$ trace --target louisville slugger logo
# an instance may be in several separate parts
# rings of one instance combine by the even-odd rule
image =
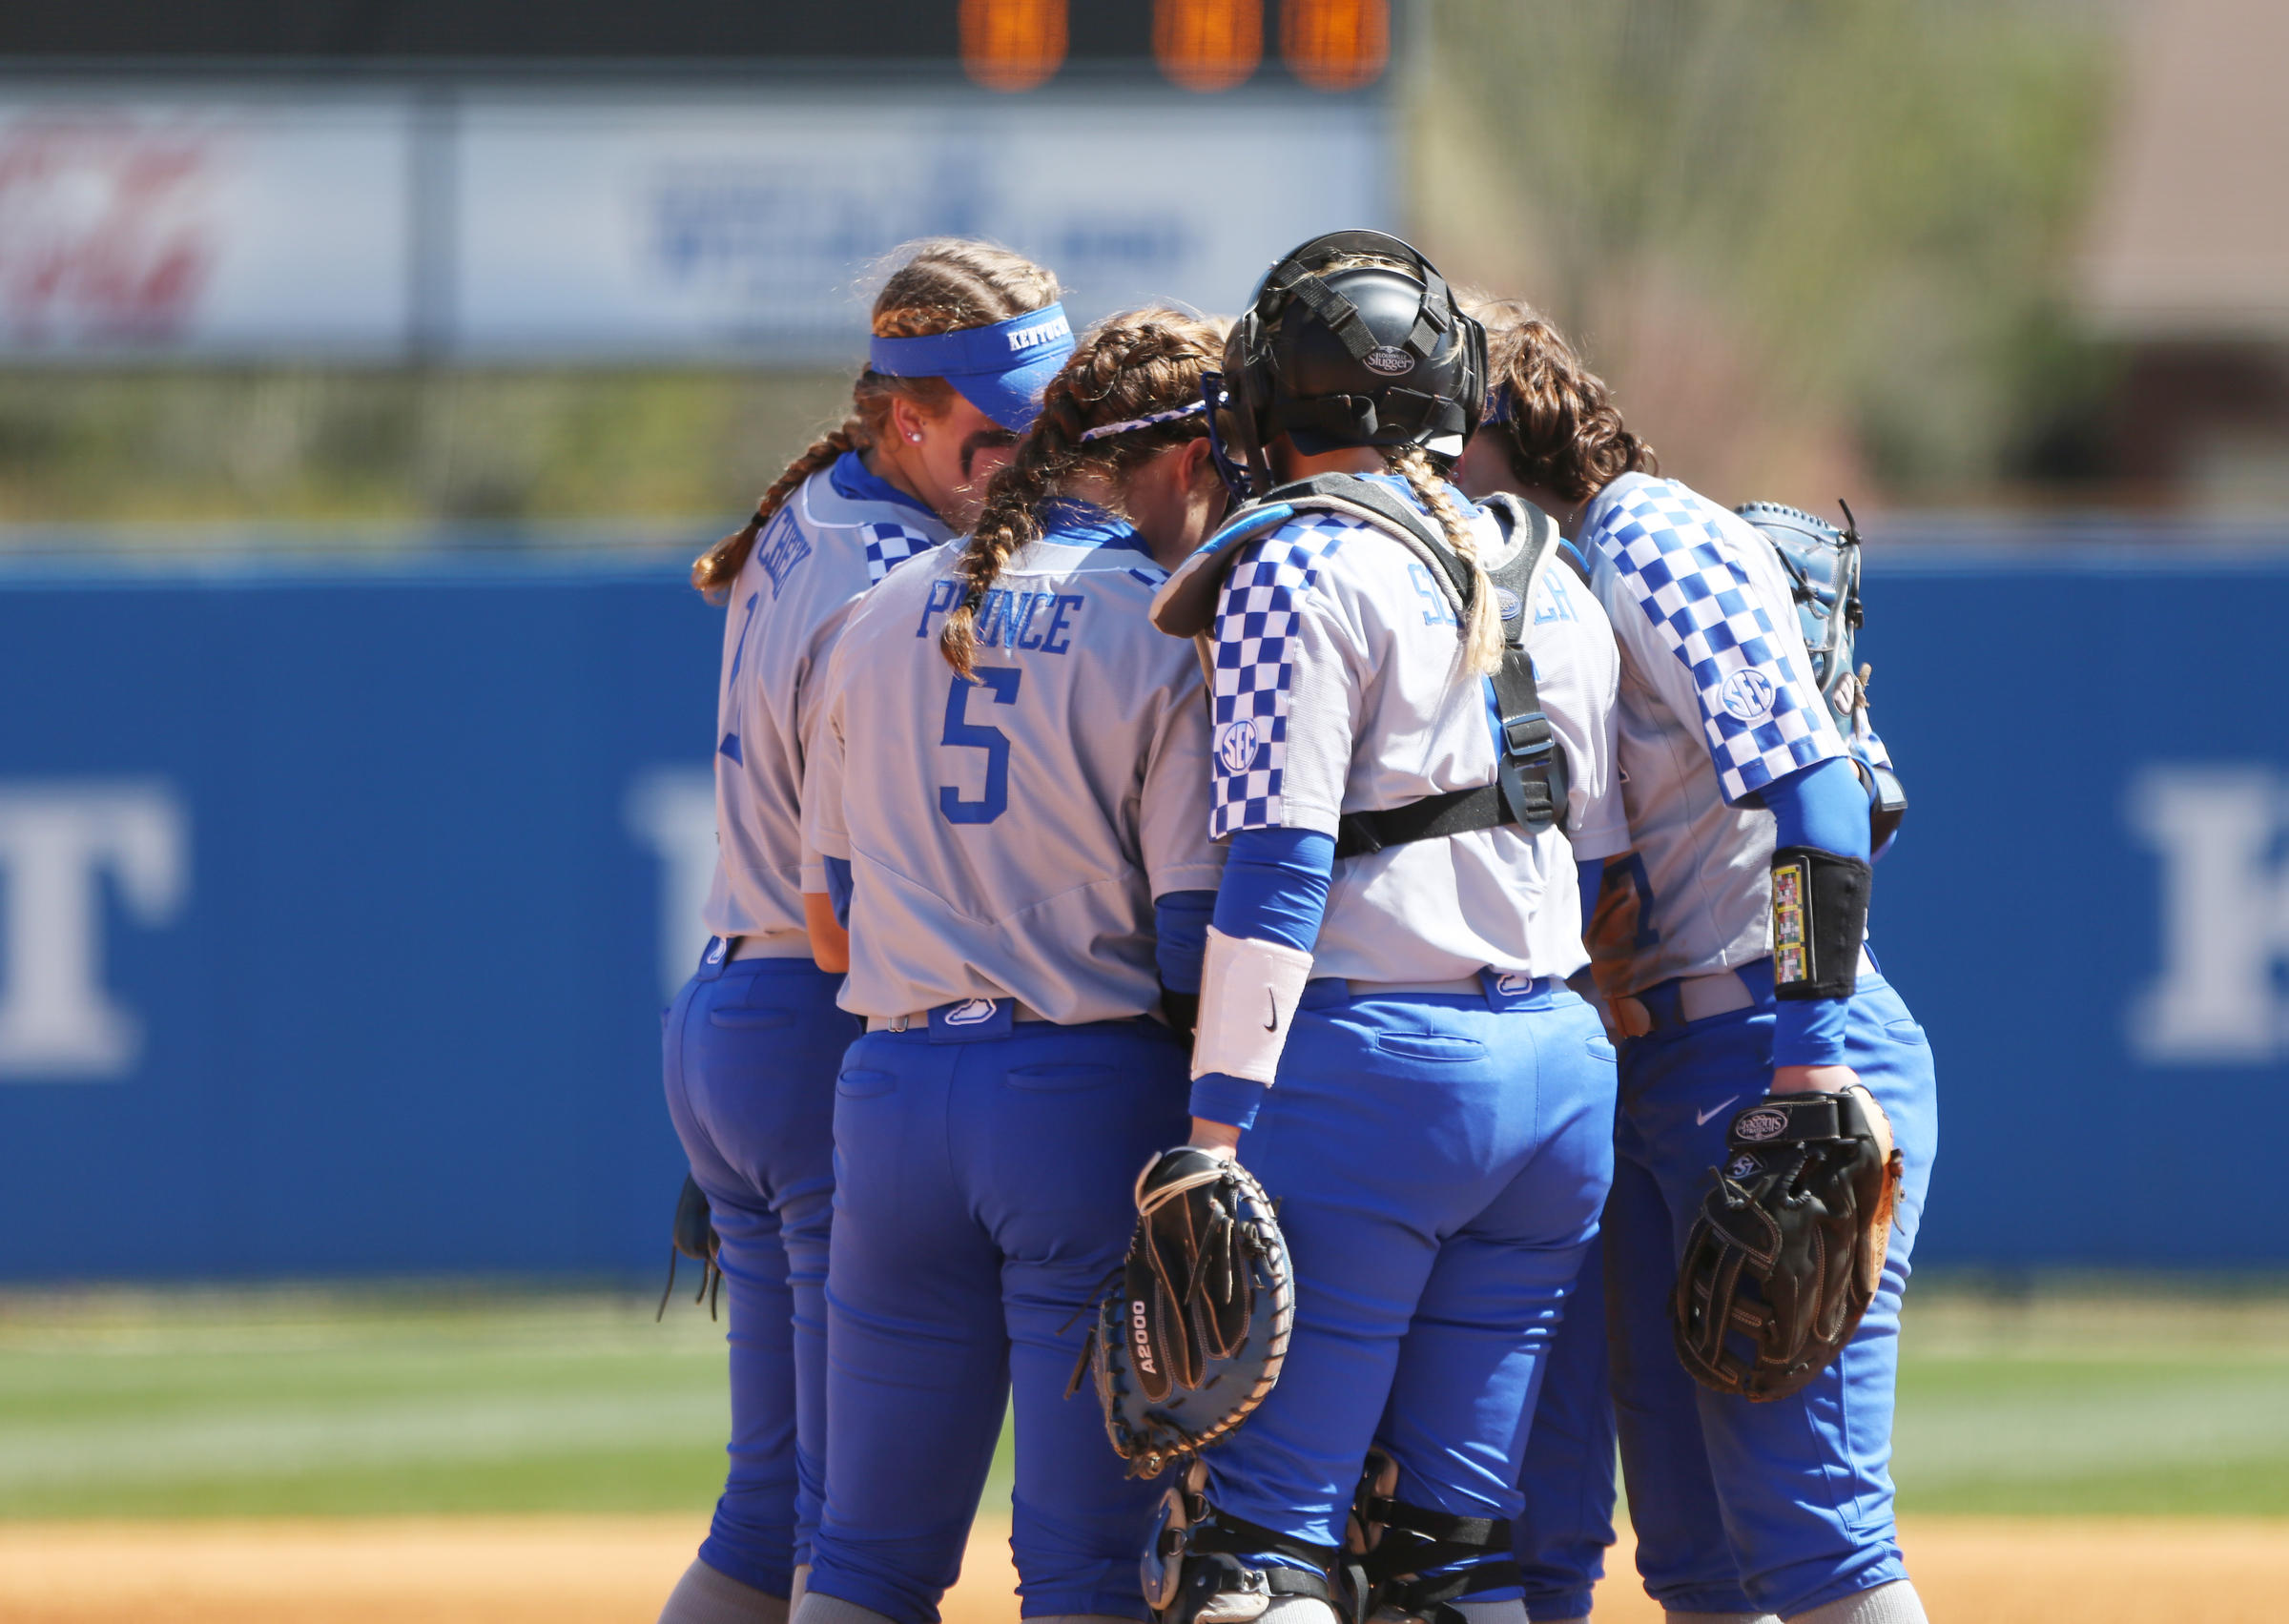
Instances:
[[[1151,1356],[1147,1304],[1142,1300],[1131,1300],[1130,1326],[1133,1349],[1140,1367],[1145,1374],[1158,1375],[1157,1367]]]
[[[1737,1137],[1746,1141],[1759,1141],[1772,1139],[1784,1132],[1787,1124],[1785,1114],[1778,1111],[1761,1110],[1743,1116],[1734,1126],[1733,1131]]]

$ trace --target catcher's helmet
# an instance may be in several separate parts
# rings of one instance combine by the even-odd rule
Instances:
[[[1488,371],[1485,329],[1458,309],[1444,279],[1423,256],[1402,240],[1379,232],[1357,230],[1322,235],[1287,255],[1267,274],[1226,345],[1226,372],[1207,380],[1211,407],[1220,408],[1218,465],[1243,500],[1272,483],[1265,447],[1284,433],[1308,456],[1348,446],[1420,446],[1445,463],[1458,458],[1482,413]],[[1326,270],[1339,259],[1362,256],[1394,262]]]

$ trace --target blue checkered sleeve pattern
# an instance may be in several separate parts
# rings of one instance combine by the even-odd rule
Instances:
[[[859,526],[865,538],[865,549],[870,585],[877,585],[898,565],[939,545],[929,536],[893,522],[871,522]]]
[[[1301,597],[1318,583],[1320,565],[1361,523],[1345,517],[1325,514],[1293,522],[1264,540],[1247,544],[1223,584],[1214,626],[1211,839],[1249,830],[1282,827],[1282,790]]]
[[[1735,803],[1765,785],[1817,761],[1845,753],[1843,741],[1825,716],[1825,701],[1787,652],[1747,575],[1725,545],[1727,514],[1682,485],[1661,480],[1627,494],[1603,515],[1588,541],[1610,561],[1663,643],[1690,671],[1700,703],[1704,734],[1725,800]]]

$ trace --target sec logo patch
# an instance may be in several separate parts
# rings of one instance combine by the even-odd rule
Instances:
[[[1758,722],[1771,715],[1776,692],[1775,684],[1763,672],[1752,668],[1735,671],[1726,677],[1720,690],[1720,700],[1728,714],[1743,722]]]
[[[1255,723],[1249,719],[1242,719],[1224,725],[1218,731],[1215,747],[1216,756],[1227,772],[1236,774],[1249,771],[1253,765],[1259,749],[1259,735]]]

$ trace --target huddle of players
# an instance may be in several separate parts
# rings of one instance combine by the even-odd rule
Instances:
[[[1887,1468],[1899,1305],[1936,1136],[1931,1065],[1920,1029],[1866,956],[1843,997],[1775,1001],[1767,877],[1776,848],[1870,861],[1867,791],[1817,691],[1779,557],[1743,521],[1670,479],[1550,324],[1513,303],[1464,315],[1434,270],[1396,239],[1348,232],[1300,248],[1268,275],[1240,330],[1165,308],[1131,311],[1071,337],[1049,272],[998,247],[944,238],[910,246],[881,290],[849,421],[795,461],[693,578],[726,606],[711,942],[665,1019],[667,1098],[718,1236],[732,1319],[732,1468],[709,1534],[662,1623],[930,1624],[958,1567],[1007,1404],[1015,1418],[1014,1547],[1026,1619],[1146,1619],[1138,1565],[1161,1490],[1124,1474],[1093,1404],[1068,1390],[1093,1305],[1129,1245],[1138,1169],[1177,1144],[1239,1158],[1279,1203],[1297,1298],[1287,1365],[1263,1405],[1191,1470],[1195,1574],[1160,1593],[1164,1624],[1332,1624],[1342,1550],[1371,1449],[1381,1455],[1372,1517],[1426,1552],[1421,1572],[1381,1588],[1384,1615],[1474,1624],[1584,1618],[1611,1532],[1617,1422],[1645,1586],[1676,1620],[1921,1621],[1893,1530]],[[1734,1108],[1772,1093],[1850,1088],[1880,1103],[1908,1168],[1881,1288],[1845,1353],[1794,1396],[1755,1405],[1697,1388],[1672,1351],[1667,1295]],[[1308,504],[1219,543],[1233,487],[1356,473],[1445,539],[1455,580],[1359,511]],[[1483,565],[1519,545],[1509,491],[1559,521],[1571,562],[1498,590]],[[1539,739],[1505,733],[1495,699],[1507,625],[1531,654]],[[1591,939],[1620,1057],[1578,985]],[[1551,802],[1519,821],[1520,767]]]

